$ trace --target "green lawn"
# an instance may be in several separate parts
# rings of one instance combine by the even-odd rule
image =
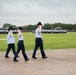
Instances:
[[[44,34],[42,35],[44,39],[44,48],[47,49],[58,49],[71,48],[76,48],[76,32],[69,32],[65,34]],[[35,33],[31,33],[25,32],[27,33],[23,33],[25,45],[26,50],[33,50],[34,48],[35,41],[34,43],[35,37]],[[6,40],[0,40],[0,51],[5,51],[7,49],[7,45]],[[5,39],[7,35],[8,34],[0,34],[0,39]],[[16,38],[18,38],[17,35],[18,34],[14,34],[16,41],[16,48],[17,50],[17,45],[18,39]]]

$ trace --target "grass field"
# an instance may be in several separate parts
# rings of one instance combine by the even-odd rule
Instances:
[[[76,32],[69,32],[65,34],[42,34],[42,35],[44,39],[44,49],[51,49],[49,50],[54,49],[59,49],[72,48],[76,48]],[[25,32],[27,33],[23,33],[25,46],[26,50],[33,50],[34,48],[35,40],[34,42],[35,38],[35,33],[31,33]],[[0,40],[0,51],[5,51],[7,49],[7,45],[6,40]],[[0,39],[6,39],[7,34],[0,34]],[[17,44],[18,40],[17,37],[18,39],[17,34],[14,34],[16,40],[16,44],[15,45],[17,50]]]

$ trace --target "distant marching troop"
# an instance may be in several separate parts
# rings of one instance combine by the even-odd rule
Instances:
[[[19,55],[18,55],[21,49],[22,53],[23,56],[25,61],[28,61],[29,59],[26,53],[25,52],[24,39],[22,33],[23,28],[21,27],[18,28],[18,42],[17,47],[18,45],[17,50],[16,52],[15,47],[15,39],[13,33],[13,28],[11,27],[9,27],[8,32],[9,30],[7,37],[7,43],[8,47],[5,54],[5,58],[10,58],[8,55],[11,49],[12,49],[14,56],[13,61],[18,62],[17,57],[19,57]],[[32,56],[33,59],[37,59],[36,54],[36,50],[37,52],[38,47],[40,47],[40,51],[41,51],[42,58],[47,58],[47,57],[44,51],[43,45],[43,41],[44,41],[42,37],[41,30],[42,32],[42,23],[40,22],[38,22],[37,26],[38,26],[35,32],[36,32],[35,45],[35,46]]]

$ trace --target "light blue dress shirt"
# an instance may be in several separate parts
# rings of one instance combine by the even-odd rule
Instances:
[[[35,32],[36,32],[36,38],[42,38],[41,30],[39,33],[39,28],[37,28]]]
[[[12,36],[10,31],[9,33],[8,31],[7,40],[7,44],[11,44],[15,43],[15,39],[12,33]]]
[[[18,33],[18,37],[19,41],[22,40],[23,40],[23,36],[22,33]]]

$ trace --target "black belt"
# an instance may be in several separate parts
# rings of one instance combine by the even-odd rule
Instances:
[[[35,38],[38,39],[43,39],[41,38]]]
[[[19,40],[19,42],[23,42],[23,40]]]

